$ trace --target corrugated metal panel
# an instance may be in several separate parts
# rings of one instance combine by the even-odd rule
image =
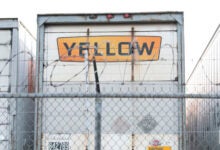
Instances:
[[[219,149],[219,143],[220,145],[219,138],[220,138],[219,133],[220,122],[219,113],[220,112],[219,105],[219,99],[213,99],[188,99],[186,104],[187,108],[187,128],[189,135],[190,139],[188,144],[189,148],[197,150],[201,144],[205,147],[209,147],[211,149],[215,148]],[[203,94],[216,94],[220,92],[220,72],[219,74],[220,66],[220,27],[219,25],[214,34],[203,53],[189,78],[187,82],[187,89],[186,87],[188,93]],[[208,141],[205,143],[202,141]]]
[[[1,92],[8,91],[9,83],[9,74],[10,76],[9,68],[9,64],[7,64],[8,59],[9,60],[11,52],[11,31],[9,30],[0,30],[0,49],[1,53],[0,58],[0,90]]]

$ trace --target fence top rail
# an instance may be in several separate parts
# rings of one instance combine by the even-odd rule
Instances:
[[[191,98],[210,99],[218,99],[220,98],[220,94],[188,94],[182,93],[168,94],[148,93],[139,94],[131,93],[133,94],[125,93],[117,93],[101,94],[75,93],[0,93],[0,98],[98,98],[96,97],[103,98]]]

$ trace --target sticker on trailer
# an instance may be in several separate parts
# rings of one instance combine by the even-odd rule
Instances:
[[[148,146],[147,150],[172,150],[170,146]]]
[[[52,142],[48,142],[48,150],[70,150],[69,142],[65,141],[60,142],[62,141],[55,141],[57,142],[54,141]]]
[[[70,37],[58,38],[57,41],[60,61],[66,61],[81,62],[85,61],[85,55],[88,51],[89,57],[89,61],[93,60],[95,56],[96,62],[123,62],[135,60],[136,61],[157,61],[159,58],[160,49],[161,45],[161,36],[136,36],[133,38],[130,36],[95,36],[91,37]]]

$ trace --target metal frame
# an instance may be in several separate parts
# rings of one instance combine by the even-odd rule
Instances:
[[[182,20],[177,24],[177,34],[178,40],[177,38],[178,52],[178,77],[179,91],[181,93],[185,93],[185,59],[184,42],[184,30],[183,25],[184,21],[182,16]],[[181,98],[180,98],[178,102],[179,102],[179,110],[181,110],[182,114],[179,114],[179,120],[180,118],[179,125],[179,131],[181,131],[181,135],[179,138],[179,150],[185,150],[185,136],[184,134],[186,129],[185,124],[186,117],[185,112],[185,101],[183,97]],[[182,78],[179,79],[179,77],[180,77]]]
[[[38,23],[37,43],[36,62],[36,86],[35,90],[40,93],[44,90],[42,90],[43,74],[43,63],[44,62],[40,61],[44,59],[43,48],[44,50],[44,26],[40,26]],[[36,116],[35,117],[35,131],[34,140],[35,144],[34,145],[34,149],[38,149],[40,150],[41,146],[41,124],[40,126],[41,121],[41,117],[42,116],[38,115]],[[41,111],[41,99],[35,99],[35,114],[38,114],[39,111]]]
[[[44,36],[45,26],[49,25],[70,24],[72,25],[77,24],[85,24],[87,25],[94,24],[141,24],[146,23],[144,24],[163,23],[175,23],[177,26],[178,50],[178,78],[179,92],[184,94],[185,90],[184,86],[185,80],[185,67],[184,62],[185,58],[184,54],[183,33],[183,12],[160,12],[156,13],[128,13],[133,16],[129,18],[124,18],[122,15],[126,13],[113,13],[114,17],[111,19],[107,19],[106,14],[63,14],[38,15],[38,33],[37,48],[36,81],[36,88],[38,93],[43,93],[43,62],[40,60],[44,60],[44,53],[43,55],[44,47]],[[41,128],[40,124],[41,116],[38,115],[36,119],[37,126],[35,130],[37,134],[35,138],[35,150],[41,150]],[[36,104],[36,114],[41,111],[41,102],[40,104],[41,99],[37,99]],[[185,104],[182,99],[179,105],[180,110],[184,111]],[[96,20],[89,17],[95,15],[97,16]],[[183,115],[181,121],[185,120],[184,119],[185,115]],[[144,97],[152,97],[149,95],[144,95]],[[74,94],[69,96],[74,97]],[[42,98],[40,95],[38,98]],[[183,98],[181,97],[175,97],[178,98]],[[96,94],[92,96],[97,96]],[[184,130],[184,128],[180,130]],[[139,97],[141,96],[136,96]]]
[[[115,17],[109,20],[106,17],[107,14],[56,14],[42,15],[38,15],[38,25],[39,27],[43,26],[47,24],[97,24],[122,23],[128,23],[126,24],[133,23],[165,23],[178,22],[179,24],[183,24],[182,14],[184,14],[181,12],[161,12],[157,13],[131,13],[132,17],[130,18],[124,18],[122,15],[126,13],[119,13],[111,14]],[[90,16],[93,15],[97,15],[97,19],[91,19]]]
[[[11,85],[18,85],[18,69],[19,61],[18,57],[15,57],[10,65],[11,65],[11,80]],[[18,39],[19,35],[18,31],[18,27],[12,29],[12,47],[11,56],[18,54],[18,49],[19,43]],[[15,99],[10,99],[10,103],[11,107],[10,112],[12,114],[12,118],[11,122],[13,126],[13,129],[17,129],[16,128],[16,124],[14,123],[16,119],[15,117],[16,115],[16,108],[17,98]],[[12,138],[11,136],[12,143],[10,145],[12,150],[13,150],[17,149],[17,144],[19,143],[16,144],[12,141],[16,141],[17,135],[17,131],[15,130],[15,131],[11,133],[15,133],[13,134],[15,135],[11,134]],[[18,92],[18,90],[17,86],[11,86],[11,91],[9,92]]]
[[[4,19],[0,19],[0,29],[9,29],[18,28],[18,19],[16,18],[6,18]]]

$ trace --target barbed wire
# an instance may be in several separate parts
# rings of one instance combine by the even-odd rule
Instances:
[[[88,67],[89,67],[89,63],[85,66],[83,66],[81,70],[75,73],[70,77],[61,83],[58,84],[53,82],[54,71],[59,62],[59,59],[55,59],[57,60],[54,60],[48,64],[44,64],[44,68],[46,68],[49,66],[53,65],[50,75],[50,85],[54,87],[62,86],[69,82],[73,79],[79,75]],[[0,76],[9,64],[11,62],[17,57],[22,54],[28,54],[30,57],[31,61],[33,61],[33,56],[30,52],[26,51],[22,51],[14,55],[8,59],[7,60],[4,64],[2,68],[0,68]],[[169,44],[165,44],[161,47],[166,47],[171,48],[172,56],[172,62],[171,71],[172,73],[174,68],[175,62],[174,51],[173,47]],[[126,83],[125,82],[125,79],[127,67],[128,65],[128,61],[125,61],[123,65],[124,67],[123,73],[121,73],[122,75],[122,84]],[[203,63],[202,65],[202,69],[206,79],[212,84],[217,86],[220,85],[219,83],[214,83],[209,77],[206,72]],[[147,73],[149,69],[152,64],[152,62],[150,62],[145,69],[143,77],[140,83],[142,85],[146,77]],[[104,73],[107,66],[108,66],[109,62],[107,62],[107,57],[104,62],[103,68],[99,72],[100,79]],[[130,43],[130,47],[133,46],[134,50],[138,48],[137,47],[135,40]],[[18,87],[20,86],[24,86],[22,84],[24,83],[28,76],[27,74],[23,81],[21,81],[19,85],[13,85]],[[89,47],[89,49],[99,50],[99,47]],[[90,62],[94,60],[84,60]],[[103,43],[110,42],[108,41],[103,41]],[[30,65],[32,65],[31,67],[33,68],[33,64]],[[28,60],[23,60],[26,61],[30,61]],[[102,51],[99,53],[103,53]],[[75,57],[77,56],[73,56],[71,57]],[[79,56],[77,57],[81,57],[83,56]],[[121,71],[121,69],[118,70]],[[89,75],[88,73],[87,76]],[[52,64],[56,64],[54,65]],[[13,86],[12,84],[11,86]],[[27,86],[29,86],[28,84]],[[2,85],[1,87],[3,87]],[[65,68],[65,65],[64,66]]]
[[[66,83],[70,81],[74,78],[76,77],[86,69],[88,65],[84,66],[80,71],[76,73],[66,80],[61,83],[57,84],[54,84],[52,79],[53,77],[53,73],[56,67],[56,63],[57,64],[59,60],[55,60],[54,62],[55,64],[52,69],[51,73],[50,74],[50,85],[54,87],[57,87],[65,85]]]
[[[0,71],[0,76],[4,70],[11,61],[16,57],[22,54],[26,54],[25,53],[29,55],[30,56],[32,61],[33,61],[33,56],[30,52],[26,51],[22,51],[18,53],[13,55],[13,56],[8,59],[7,60]]]
[[[3,64],[3,66],[0,71],[0,75],[3,76],[1,75],[8,65],[17,57],[19,57],[19,55],[24,54],[26,54],[30,56],[30,59],[24,61],[30,61],[33,62],[34,59],[32,53],[28,51],[22,51],[18,52],[17,54],[15,54],[8,59],[7,58],[5,64]],[[27,79],[31,74],[29,73],[30,69],[29,71],[28,69],[28,73],[24,74],[25,76],[23,80],[20,80],[22,81],[18,80],[19,81],[21,81],[17,84],[19,85],[14,85],[15,88],[16,87],[22,87],[21,91],[22,90],[26,90],[24,89],[30,86],[29,83],[28,83],[24,85],[24,84],[27,80]],[[34,68],[33,64],[34,65],[32,62],[30,67],[32,71],[33,67]],[[13,75],[11,73],[9,69],[9,75],[8,75],[9,77]],[[5,85],[6,88],[7,87],[9,87],[9,85]],[[12,87],[13,86],[11,83],[10,87]],[[21,60],[19,60],[20,62],[17,63],[19,64],[21,61]],[[0,87],[4,87],[4,84],[3,86]],[[0,62],[1,64],[1,60]],[[18,71],[17,73],[19,73]],[[25,60],[22,60],[23,61]],[[31,84],[32,86],[32,83]]]
[[[211,85],[219,86],[220,84],[220,83],[217,83],[213,81],[212,80],[208,75],[205,70],[205,67],[202,61],[201,62],[201,68],[203,72],[203,75],[204,73],[206,80],[207,78],[207,81],[211,83]]]
[[[57,59],[50,63],[50,65],[53,64],[55,64],[52,69],[51,73],[50,74],[50,85],[54,87],[57,87],[62,86],[69,82],[73,79],[79,75],[88,67],[89,67],[89,62],[93,61],[95,58],[96,57],[92,57],[92,59],[85,59],[84,57],[84,61],[88,61],[88,63],[79,71],[71,76],[71,77],[64,81],[61,82],[63,83],[55,84],[54,84],[52,79],[53,77],[53,73],[59,61],[59,59]],[[106,60],[104,63],[104,66],[99,75],[100,79],[102,75],[103,74],[106,67]],[[83,58],[83,56],[71,56],[71,58]],[[99,48],[97,47],[93,46],[95,47],[90,47],[87,49],[92,49],[96,50]],[[65,55],[61,56],[59,57],[65,57],[63,56]],[[50,66],[48,65],[44,67]],[[88,79],[88,75],[87,73],[87,77]]]

